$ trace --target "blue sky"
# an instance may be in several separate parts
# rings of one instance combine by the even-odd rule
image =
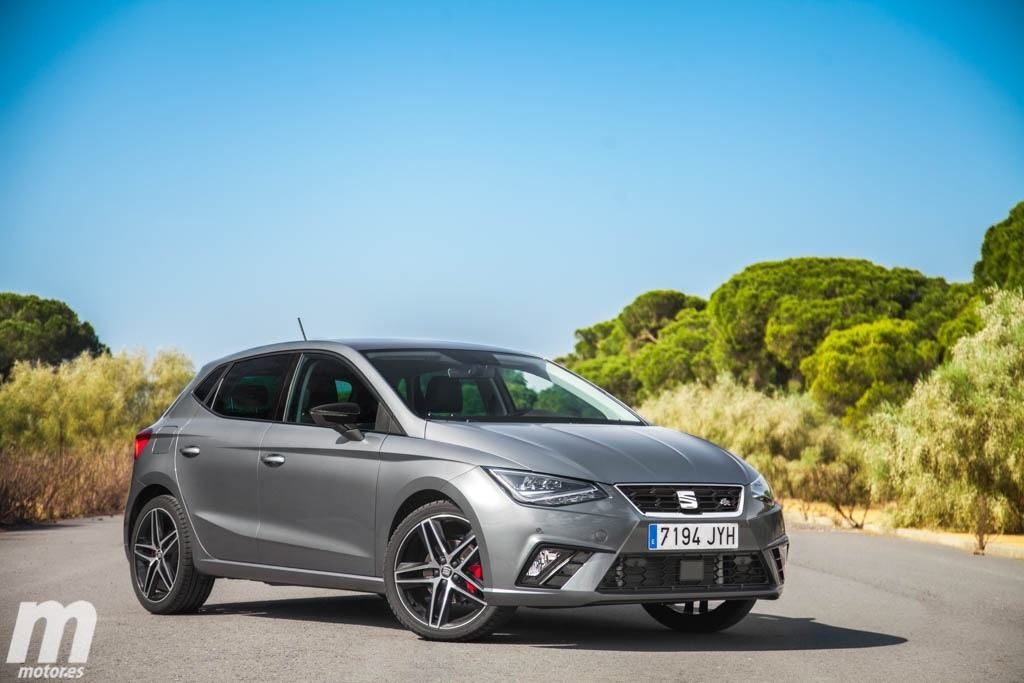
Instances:
[[[571,348],[573,329],[612,316],[642,290],[665,287],[705,295],[751,262],[805,255],[857,256],[967,281],[985,229],[1024,197],[1024,10],[1020,3],[485,3],[48,3],[0,2],[0,288],[67,300],[114,349],[181,347],[199,363],[240,348],[296,337],[296,314],[313,336],[425,336],[499,343],[555,356]]]

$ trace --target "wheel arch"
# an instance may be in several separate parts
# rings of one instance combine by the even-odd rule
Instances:
[[[173,492],[162,484],[149,484],[140,490],[133,501],[130,509],[126,511],[126,526],[129,531],[134,528],[135,522],[139,514],[145,505],[155,498],[161,495],[169,495],[174,496]]]
[[[435,501],[446,501],[458,505],[451,497],[445,494],[441,490],[434,488],[424,488],[408,496],[396,510],[392,517],[387,536],[388,543],[401,522],[412,512],[422,506]]]
[[[378,528],[377,568],[380,576],[384,576],[384,562],[387,546],[394,532],[401,523],[412,511],[434,500],[444,500],[453,504],[463,512],[480,535],[480,551],[486,562],[486,542],[483,536],[480,522],[467,497],[451,481],[434,477],[423,477],[410,482],[393,499],[402,501],[392,511],[379,517]]]

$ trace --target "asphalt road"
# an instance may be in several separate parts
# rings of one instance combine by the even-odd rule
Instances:
[[[507,628],[483,643],[431,644],[398,627],[383,600],[377,596],[219,580],[205,608],[197,615],[162,617],[149,615],[137,604],[129,584],[127,562],[121,550],[120,519],[107,518],[0,533],[0,658],[0,680],[15,680],[18,666],[3,663],[20,601],[92,601],[99,616],[85,680],[476,680],[803,680],[1024,680],[1024,561],[972,556],[955,550],[896,539],[841,532],[791,530],[792,547],[786,592],[780,601],[759,603],[743,623],[721,634],[693,637],[665,630],[634,605],[566,610],[521,610]]]

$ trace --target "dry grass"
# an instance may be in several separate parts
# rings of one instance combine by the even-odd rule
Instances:
[[[107,446],[65,453],[37,453],[9,450],[0,453],[0,523],[6,524],[27,521],[45,521],[99,514],[110,514],[122,511],[127,493],[133,463],[129,444],[117,446]]]
[[[850,521],[838,513],[833,506],[828,503],[819,501],[811,501],[794,498],[780,498],[779,502],[784,508],[787,520],[792,521],[813,522],[826,519],[838,527],[852,527]],[[857,515],[858,521],[863,514],[863,525],[872,525],[887,529],[893,527],[891,505],[885,506],[873,505]]]

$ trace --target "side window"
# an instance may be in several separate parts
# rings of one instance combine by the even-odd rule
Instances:
[[[213,390],[223,374],[226,366],[219,366],[209,373],[198,385],[194,390],[193,394],[200,403],[206,404]]]
[[[294,393],[289,404],[287,421],[308,424],[314,423],[310,412],[311,408],[328,403],[349,402],[356,403],[360,408],[360,414],[356,423],[362,430],[374,430],[377,421],[378,401],[374,395],[348,365],[334,357],[311,355],[304,355],[300,363],[294,385]]]
[[[267,420],[274,419],[284,380],[294,355],[281,354],[244,360],[234,363],[224,377],[213,404],[213,412],[230,417]]]

